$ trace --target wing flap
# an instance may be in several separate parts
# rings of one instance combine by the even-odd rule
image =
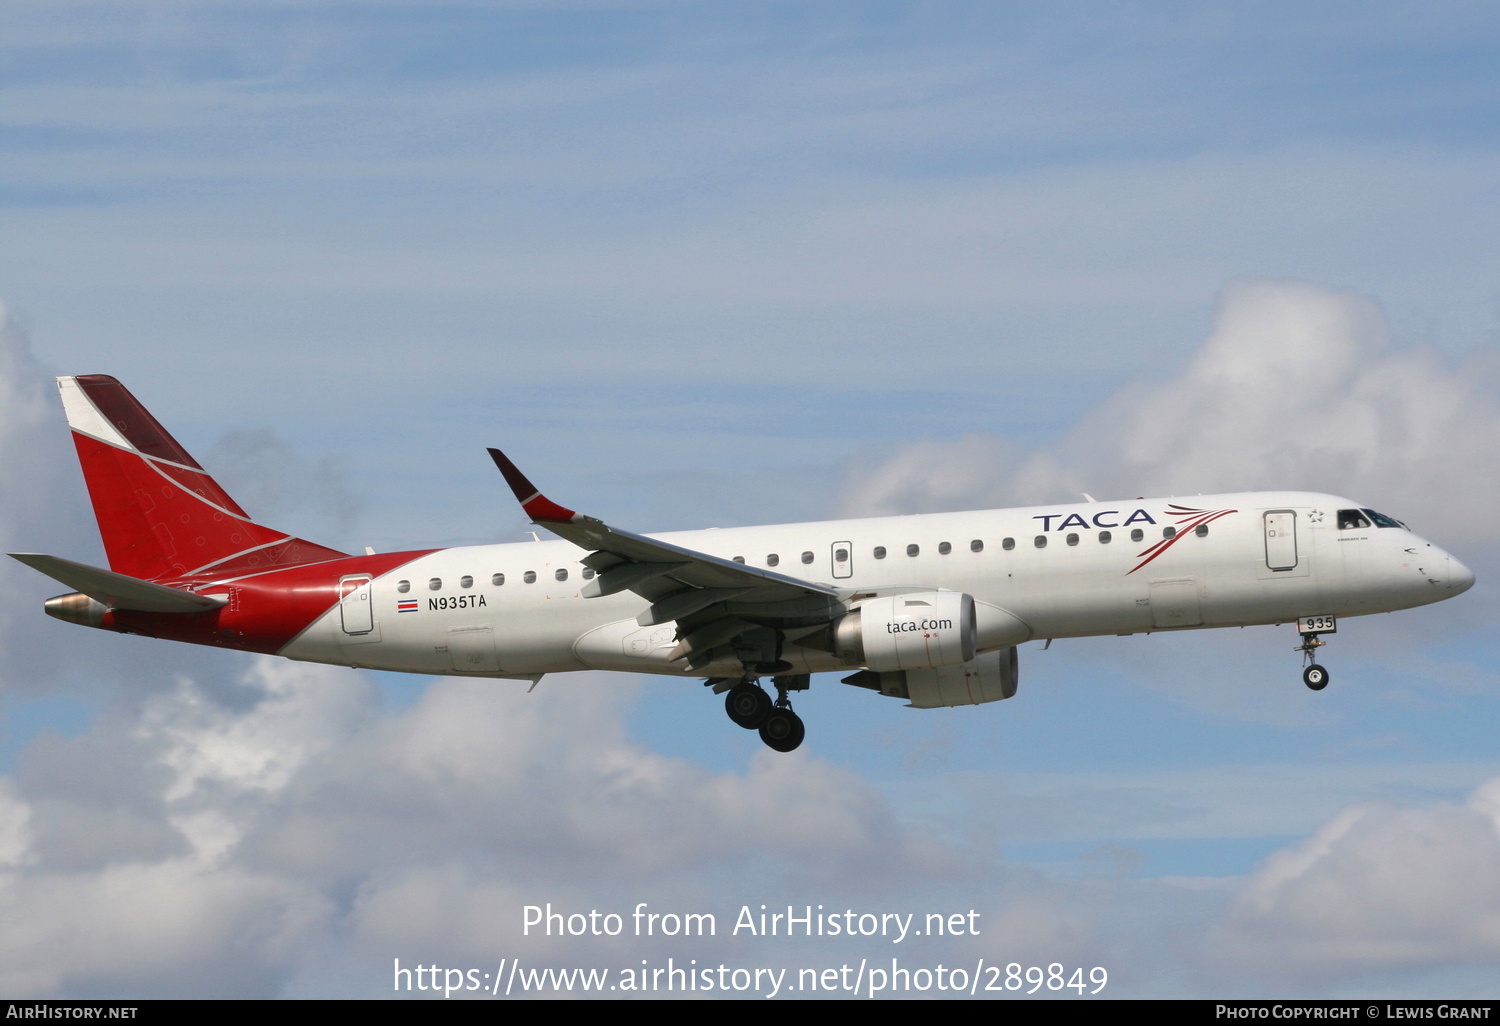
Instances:
[[[621,562],[603,571],[592,581],[588,582],[580,592],[587,598],[600,597],[631,589],[651,578],[658,577],[689,564],[685,561],[668,563],[657,563],[645,562],[637,563]]]
[[[689,588],[671,594],[654,603],[639,616],[637,621],[642,627],[686,619],[712,606],[741,596],[751,589]]]

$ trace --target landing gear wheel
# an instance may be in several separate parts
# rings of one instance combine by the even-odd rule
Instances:
[[[766,745],[776,751],[785,753],[795,750],[802,742],[805,736],[805,727],[802,720],[791,709],[778,708],[773,710],[760,728],[760,735]]]
[[[1329,675],[1325,668],[1317,664],[1311,664],[1303,670],[1303,679],[1305,684],[1310,690],[1319,691],[1325,688],[1329,681]]]
[[[773,710],[772,698],[758,685],[753,683],[745,682],[734,687],[727,693],[725,703],[726,713],[733,722],[743,728],[752,730],[763,727]]]

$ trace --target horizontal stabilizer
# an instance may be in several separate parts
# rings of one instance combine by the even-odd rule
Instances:
[[[226,597],[200,595],[48,555],[25,553],[9,553],[13,558],[74,589],[112,608],[165,613],[199,613],[221,607],[227,603]]]

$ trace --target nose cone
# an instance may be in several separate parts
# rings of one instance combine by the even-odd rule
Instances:
[[[1456,595],[1469,589],[1475,584],[1475,576],[1465,565],[1450,555],[1448,559],[1448,570],[1447,577],[1448,585],[1452,593]]]

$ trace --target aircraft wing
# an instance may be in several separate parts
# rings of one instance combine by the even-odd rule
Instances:
[[[591,552],[582,562],[598,574],[582,590],[584,597],[597,597],[629,590],[651,603],[637,619],[642,626],[678,621],[680,642],[674,658],[687,658],[692,666],[704,665],[729,649],[744,648],[746,639],[765,650],[764,629],[805,634],[843,612],[842,593],[833,587],[802,580],[610,527],[597,519],[560,506],[544,496],[501,451],[491,448],[489,453],[532,522]],[[777,655],[760,661],[768,665],[778,663]]]

